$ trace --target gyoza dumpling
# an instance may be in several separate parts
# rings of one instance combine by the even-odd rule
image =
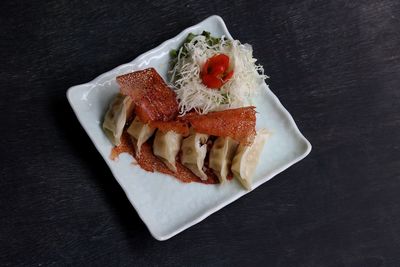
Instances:
[[[228,137],[219,137],[215,140],[210,152],[209,161],[209,167],[213,169],[214,172],[218,177],[221,183],[225,182],[231,165],[232,159],[234,157],[238,144],[239,143]]]
[[[113,100],[110,105],[108,110],[105,116],[103,124],[103,129],[105,133],[111,142],[115,145],[120,145],[120,138],[125,125],[127,119],[130,115],[133,109],[134,105],[130,97],[122,95],[123,94],[118,94]]]
[[[208,135],[204,134],[194,133],[187,138],[183,139],[181,149],[182,153],[180,159],[182,164],[192,171],[195,175],[199,177],[203,180],[207,180],[207,176],[202,169],[204,164],[204,160],[206,156],[207,150],[207,143]]]
[[[137,116],[135,118],[127,130],[127,132],[131,135],[133,144],[135,145],[135,149],[137,154],[140,154],[141,147],[143,143],[147,141],[153,134],[155,130],[155,129],[151,127],[147,124],[142,123]]]
[[[177,171],[176,166],[176,157],[181,147],[182,135],[177,133],[173,131],[163,132],[158,130],[155,137],[153,144],[153,153],[161,159],[169,169],[175,172]]]
[[[259,158],[267,138],[270,134],[264,129],[258,132],[252,144],[248,146],[240,145],[239,146],[235,155],[233,159],[231,169],[233,173],[235,178],[239,180],[244,187],[249,190],[251,189],[252,178],[257,166]]]

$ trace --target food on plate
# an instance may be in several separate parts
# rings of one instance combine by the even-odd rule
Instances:
[[[175,92],[169,88],[162,78],[153,67],[147,69],[133,72],[117,77],[117,81],[120,86],[122,94],[131,96],[132,101],[136,104],[135,113],[143,123],[147,123],[151,121],[168,121],[174,119],[178,113],[178,104]]]
[[[183,182],[198,182],[208,184],[223,183],[235,177],[247,189],[251,189],[251,181],[265,142],[267,134],[263,129],[256,132],[256,107],[251,104],[251,98],[256,94],[260,84],[266,77],[261,66],[255,64],[256,60],[253,58],[251,46],[223,37],[218,38],[211,36],[207,31],[200,34],[190,34],[180,48],[171,52],[171,77],[168,85],[153,67],[118,76],[116,79],[120,87],[120,92],[110,105],[103,124],[104,131],[114,146],[111,155],[113,160],[121,153],[126,152],[131,154],[142,169],[153,172],[161,172],[175,177]]]
[[[103,129],[105,133],[111,142],[115,145],[119,145],[121,136],[126,122],[132,112],[134,105],[130,97],[125,96],[119,93],[113,100],[109,106],[109,108],[104,118]]]
[[[216,136],[225,137],[229,137],[241,143],[250,143],[255,134],[256,116],[255,107],[252,106],[248,107],[244,107],[233,109],[211,112],[207,114],[188,113],[180,119],[190,123],[195,132]]]
[[[137,154],[132,151],[134,147],[132,145],[129,138],[123,138],[126,136],[123,134],[121,141],[121,145],[113,148],[112,155],[114,159],[121,153],[125,152],[131,154],[136,160],[138,165],[143,169],[150,172],[158,172],[166,174],[174,177],[180,181],[184,183],[189,183],[194,182],[206,184],[218,184],[219,182],[217,177],[213,173],[208,170],[205,171],[209,179],[205,180],[202,180],[191,171],[180,163],[180,161],[176,161],[176,167],[178,171],[174,172],[167,167],[160,158],[154,155],[151,144],[147,142],[142,145],[142,149],[140,154]]]
[[[193,133],[182,141],[181,151],[181,155],[180,159],[182,164],[189,169],[202,180],[207,180],[207,176],[203,169],[204,165],[204,161],[207,153],[207,141],[209,137],[207,134]]]
[[[211,36],[209,32],[204,31],[202,34],[189,34],[182,46],[176,50],[171,51],[172,61],[171,63],[172,67],[170,72],[172,85],[175,89],[179,103],[179,108],[181,115],[194,110],[200,114],[205,114],[211,111],[221,110],[251,105],[251,98],[258,94],[258,89],[266,77],[262,66],[256,64],[256,60],[253,56],[253,51],[251,45],[247,44],[243,44],[237,40],[232,40],[228,39],[223,36],[219,38]]]
[[[214,142],[212,148],[210,152],[209,161],[209,166],[214,172],[218,177],[221,183],[225,182],[230,172],[231,163],[239,143],[229,137],[218,137]]]
[[[217,54],[206,60],[201,70],[200,76],[203,84],[207,87],[213,89],[219,89],[227,82],[232,78],[234,72],[231,68],[229,62],[230,60],[228,56],[224,54]]]
[[[164,132],[171,131],[173,131],[182,135],[183,136],[188,136],[189,134],[189,126],[187,122],[177,120],[175,121],[157,121],[151,122],[149,123],[151,127],[156,128]]]
[[[267,138],[270,134],[265,130],[260,130],[255,137],[251,145],[239,145],[235,155],[232,161],[232,166],[231,168],[235,178],[247,189],[250,190],[251,188],[251,182],[263,148]]]
[[[153,144],[153,153],[161,159],[169,169],[175,172],[177,171],[176,164],[176,157],[180,149],[182,139],[182,135],[173,131],[164,132],[159,129],[156,133]]]
[[[135,118],[127,129],[127,133],[131,136],[132,140],[132,142],[135,146],[135,151],[140,154],[141,148],[141,147],[145,141],[146,142],[154,133],[156,128],[151,127],[147,124],[142,123],[138,117],[139,116],[135,117]]]

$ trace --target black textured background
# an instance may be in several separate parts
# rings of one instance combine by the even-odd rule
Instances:
[[[194,1],[65,1],[2,1],[0,5],[0,154],[0,266],[29,265],[33,266],[62,265],[211,266],[400,266],[400,2],[396,0],[336,1]],[[269,85],[294,117],[300,129],[313,145],[313,150],[308,157],[248,195],[166,242],[158,242],[151,237],[98,153],[78,123],[66,100],[65,93],[70,86],[86,82],[118,65],[126,62],[212,14],[223,16],[233,36],[254,46],[255,54],[270,76]]]

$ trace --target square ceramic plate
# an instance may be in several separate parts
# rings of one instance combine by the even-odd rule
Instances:
[[[130,155],[122,154],[117,161],[112,161],[109,156],[112,146],[103,132],[101,127],[104,114],[111,100],[120,89],[115,80],[116,76],[149,67],[153,67],[166,79],[170,50],[179,47],[189,32],[200,33],[204,30],[211,32],[215,37],[224,35],[228,38],[232,38],[220,16],[211,16],[198,24],[188,28],[175,37],[163,43],[159,46],[143,54],[132,61],[103,74],[90,82],[72,87],[67,92],[68,99],[79,121],[110,168],[115,178],[121,186],[133,206],[156,240],[165,240],[201,221],[213,213],[249,192],[245,190],[234,180],[223,185],[207,185],[196,183],[185,184],[170,176],[159,173],[150,173],[133,164],[134,159]],[[311,145],[299,131],[292,117],[270,90],[267,85],[263,84],[262,93],[255,101],[257,116],[257,129],[266,128],[273,133],[267,142],[265,146],[253,180],[253,190],[293,164],[304,158],[311,151]]]

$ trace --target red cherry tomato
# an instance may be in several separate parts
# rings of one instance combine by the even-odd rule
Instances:
[[[209,88],[215,89],[219,89],[223,85],[223,81],[215,76],[211,75],[204,75],[202,78],[202,82]]]
[[[203,83],[209,88],[214,89],[218,89],[222,87],[224,83],[226,83],[233,75],[233,70],[228,71],[229,67],[229,57],[224,54],[218,54],[208,59],[204,65],[201,72],[201,78]]]

